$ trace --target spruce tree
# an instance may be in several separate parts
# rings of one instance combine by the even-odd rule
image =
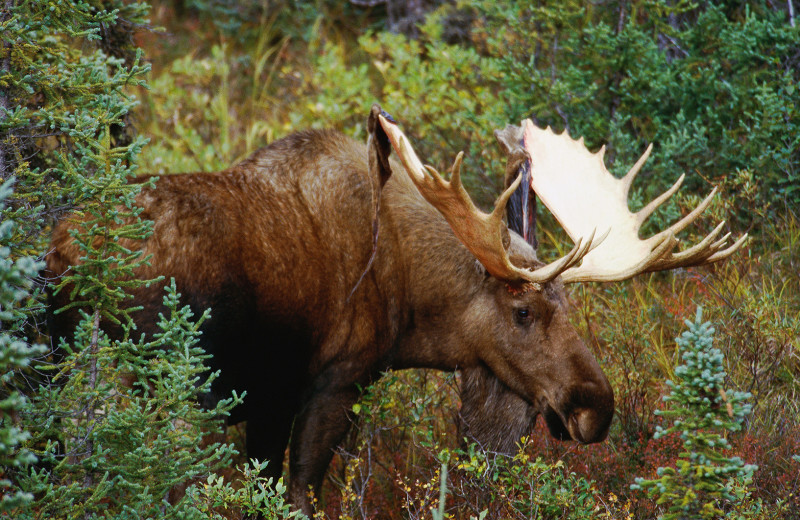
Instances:
[[[61,372],[67,380],[64,384],[46,389],[34,401],[30,411],[35,439],[48,445],[40,457],[45,464],[19,477],[19,487],[37,496],[37,501],[17,511],[15,518],[206,518],[197,507],[195,493],[183,494],[184,489],[207,478],[215,471],[231,464],[232,446],[208,440],[210,432],[219,431],[221,419],[238,400],[230,397],[207,411],[198,405],[199,398],[209,392],[216,373],[206,378],[204,360],[208,357],[197,344],[200,326],[209,313],[194,321],[189,307],[180,307],[173,281],[163,300],[167,311],[158,324],[160,331],[151,338],[113,341],[95,327],[93,316],[87,313],[77,332],[74,346],[63,345],[69,351]],[[123,377],[134,382],[130,386],[122,383]]]
[[[653,480],[638,478],[632,488],[647,490],[648,494],[667,507],[667,513],[661,518],[679,520],[722,518],[723,508],[736,502],[735,487],[749,482],[757,466],[746,464],[738,457],[726,454],[730,447],[726,435],[740,430],[745,418],[752,409],[746,401],[751,397],[748,393],[724,390],[725,374],[723,365],[724,357],[721,351],[712,345],[714,330],[710,322],[702,322],[702,309],[698,308],[694,322],[686,320],[687,331],[676,339],[683,363],[674,370],[678,381],[666,381],[672,392],[663,399],[670,404],[668,409],[655,412],[674,421],[668,428],[658,427],[654,438],[677,433],[683,442],[684,449],[674,467],[659,467],[657,471],[658,478]]]
[[[8,241],[14,235],[15,221],[8,219],[0,222],[0,384],[3,396],[0,400],[0,467],[18,470],[37,460],[29,450],[19,449],[20,444],[28,440],[29,434],[18,426],[14,418],[26,404],[26,396],[13,386],[14,378],[18,372],[28,367],[32,359],[44,353],[45,347],[41,345],[31,345],[19,335],[19,323],[25,320],[24,304],[30,298],[31,279],[42,265],[29,256],[11,260]],[[32,495],[14,488],[4,471],[0,468],[0,512],[8,511],[32,500]],[[13,178],[0,185],[0,215],[4,208],[4,201],[10,195]]]
[[[54,291],[69,291],[83,318],[70,342],[52,338],[60,353],[35,361],[35,370],[49,374],[26,402],[10,401],[18,411],[19,425],[2,424],[3,431],[14,437],[12,452],[4,456],[4,494],[19,498],[5,504],[12,518],[204,518],[192,504],[196,494],[181,491],[230,463],[233,447],[209,441],[208,433],[220,429],[223,417],[239,399],[227,398],[208,410],[200,408],[199,397],[208,393],[215,374],[209,375],[197,342],[201,320],[193,321],[189,309],[181,307],[174,287],[168,287],[160,333],[151,338],[137,337],[128,300],[129,290],[154,281],[136,280],[135,269],[147,260],[138,252],[138,241],[148,238],[152,224],[141,219],[135,201],[140,185],[127,183],[135,173],[135,158],[146,141],[129,133],[126,120],[137,103],[131,89],[141,84],[148,67],[141,62],[141,53],[119,36],[127,29],[146,23],[147,5],[113,0],[100,4],[68,0],[53,2],[6,0],[0,13],[0,177],[17,176],[18,187],[3,218],[15,218],[20,225],[7,229],[7,256],[15,263],[26,256],[45,254],[52,218],[71,212],[72,233],[82,253],[80,264],[64,276]],[[24,363],[26,353],[14,342],[20,354],[3,367],[3,381],[19,373],[8,371]],[[32,452],[39,457],[36,465],[25,467]],[[119,332],[113,338],[105,332],[109,325]],[[35,334],[35,330],[20,330],[18,335]]]

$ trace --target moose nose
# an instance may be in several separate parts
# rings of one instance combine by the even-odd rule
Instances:
[[[604,377],[601,382],[584,384],[582,388],[573,394],[574,398],[572,408],[566,419],[566,427],[573,439],[584,444],[602,442],[607,437],[614,411],[614,402],[613,391]]]
[[[568,421],[567,427],[573,439],[583,444],[596,443],[601,442],[606,439],[609,430],[611,414],[606,417],[602,417],[597,410],[591,409],[581,409],[573,412]]]

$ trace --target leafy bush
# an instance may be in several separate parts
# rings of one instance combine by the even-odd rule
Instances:
[[[439,463],[438,452],[456,439],[454,417],[441,410],[452,410],[457,402],[457,389],[453,375],[420,370],[407,370],[389,373],[365,389],[360,401],[353,406],[353,428],[332,462],[329,477],[331,484],[319,499],[320,508],[327,518],[374,518],[386,510],[402,511],[412,518],[427,518],[430,513],[430,506],[438,501]]]
[[[192,486],[186,491],[194,512],[201,514],[200,518],[216,520],[223,520],[235,515],[239,518],[261,517],[271,520],[299,518],[306,520],[306,516],[296,511],[291,511],[291,507],[285,500],[286,487],[280,478],[276,483],[271,479],[258,476],[267,466],[267,462],[261,463],[255,460],[248,464],[237,467],[236,488],[231,486],[229,480],[215,474],[210,474],[205,481]]]
[[[158,122],[150,131],[151,143],[143,150],[140,164],[145,172],[156,174],[175,173],[198,171],[217,171],[227,167],[244,153],[241,140],[233,142],[232,135],[242,133],[229,106],[231,72],[231,66],[224,47],[214,46],[206,59],[189,55],[173,61],[168,69],[150,82],[150,92],[145,95],[145,112],[151,121]],[[182,96],[173,96],[176,91],[182,92]]]
[[[329,478],[332,483],[319,499],[320,512],[314,518],[363,519],[381,517],[393,518],[402,513],[405,518],[422,519],[441,512],[445,518],[597,518],[624,510],[624,506],[605,505],[591,481],[571,473],[563,461],[547,462],[535,456],[531,439],[522,439],[522,450],[511,457],[484,451],[475,445],[462,446],[454,430],[456,422],[447,411],[456,408],[457,398],[453,375],[418,370],[391,372],[365,389],[363,397],[354,407],[354,429],[334,460]],[[443,484],[446,488],[446,499],[443,507],[441,500]]]
[[[519,452],[513,457],[488,453],[471,445],[463,452],[456,452],[459,458],[455,462],[451,486],[459,495],[463,504],[469,504],[470,513],[477,515],[484,509],[490,518],[588,519],[601,518],[601,505],[591,481],[580,477],[569,471],[561,460],[549,464],[539,457],[532,457],[526,447],[527,439],[522,439],[522,446]]]
[[[652,186],[672,183],[682,172],[699,172],[688,179],[687,189],[698,192],[707,179],[717,182],[739,170],[752,170],[759,175],[758,199],[771,204],[785,199],[798,203],[798,136],[797,86],[800,75],[798,64],[798,29],[786,23],[785,15],[758,1],[742,9],[724,2],[699,5],[656,1],[644,9],[622,3],[614,9],[592,9],[578,2],[566,2],[557,7],[539,6],[533,2],[517,2],[512,6],[490,2],[477,2],[474,7],[477,22],[472,39],[494,58],[503,72],[501,87],[508,93],[504,120],[514,121],[530,116],[558,128],[568,128],[574,136],[583,135],[592,146],[609,145],[607,157],[622,170],[634,162],[650,141],[657,144],[644,177],[650,182],[646,190],[652,196]],[[742,212],[739,216],[745,223],[751,218]]]

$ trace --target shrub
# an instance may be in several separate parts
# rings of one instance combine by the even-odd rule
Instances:
[[[237,483],[236,487],[232,487],[229,480],[213,473],[209,475],[206,480],[190,487],[186,492],[192,507],[192,511],[201,514],[200,518],[214,520],[223,520],[231,518],[265,518],[271,520],[296,519],[307,519],[301,512],[293,511],[285,499],[286,487],[280,478],[276,483],[271,479],[258,476],[267,467],[267,462],[252,461],[237,467],[234,478]]]
[[[41,2],[10,2],[0,15],[3,53],[0,57],[0,172],[3,178],[15,172],[19,187],[3,216],[2,266],[26,267],[23,272],[11,271],[13,301],[3,302],[3,405],[16,414],[2,419],[2,433],[10,436],[11,457],[3,469],[3,487],[16,486],[2,506],[15,518],[84,518],[199,517],[184,489],[195,480],[229,464],[234,448],[215,442],[209,436],[238,399],[224,399],[208,409],[200,408],[198,396],[209,392],[214,376],[206,374],[205,355],[197,345],[200,323],[193,320],[189,308],[180,308],[174,286],[168,292],[159,335],[132,340],[135,329],[126,291],[153,281],[135,280],[134,270],[144,262],[136,243],[150,234],[150,224],[142,219],[134,201],[140,186],[126,182],[135,172],[135,160],[146,140],[129,135],[124,129],[136,101],[127,89],[143,83],[141,77],[148,69],[130,44],[130,27],[146,22],[147,5],[111,2],[101,7],[70,1],[45,4]],[[9,383],[33,352],[19,338],[35,333],[37,306],[19,306],[34,270],[41,266],[26,257],[41,254],[51,219],[67,210],[72,210],[72,233],[82,261],[65,274],[54,291],[71,291],[72,307],[79,307],[83,316],[71,342],[52,340],[57,349],[32,363],[37,376],[29,380],[27,401],[20,400]],[[121,332],[113,342],[105,331],[110,325]],[[26,467],[31,452],[38,457],[38,463]],[[5,218],[15,218],[21,225],[13,226]],[[11,342],[5,330],[18,336]]]
[[[558,129],[567,128],[575,136],[583,135],[591,146],[609,145],[607,157],[622,172],[640,155],[649,142],[657,143],[643,178],[649,181],[643,192],[653,196],[654,185],[671,184],[682,172],[700,172],[687,178],[688,191],[705,190],[706,179],[716,182],[743,169],[759,172],[758,201],[773,204],[773,211],[779,210],[782,199],[798,202],[798,158],[800,114],[797,109],[799,27],[788,24],[784,13],[763,2],[739,3],[715,2],[701,5],[684,2],[655,1],[642,10],[635,3],[595,9],[580,2],[566,2],[554,7],[531,2],[504,4],[486,1],[474,3],[475,21],[472,40],[485,54],[494,57],[501,72],[501,87],[507,94],[505,120],[514,121],[531,116]],[[752,218],[744,210],[737,215],[745,224]],[[742,199],[741,208],[750,208],[754,201]]]
[[[539,457],[532,457],[526,445],[529,441],[523,437],[520,451],[512,457],[488,453],[471,444],[463,451],[456,451],[457,459],[452,462],[453,466],[450,488],[454,494],[458,494],[462,508],[466,508],[471,515],[478,515],[486,509],[489,518],[525,519],[530,518],[555,519],[592,519],[600,517],[603,509],[595,488],[590,480],[578,476],[569,470],[561,460],[550,464]]]
[[[164,304],[167,311],[158,324],[160,331],[150,339],[111,341],[88,314],[79,326],[73,344],[61,344],[67,353],[56,379],[65,379],[60,385],[41,389],[25,412],[25,420],[36,446],[43,446],[38,453],[42,464],[17,477],[21,487],[38,498],[14,517],[24,519],[57,517],[90,518],[112,515],[116,518],[203,518],[194,505],[195,494],[183,494],[182,490],[197,480],[229,465],[234,452],[232,446],[214,441],[213,432],[220,430],[221,420],[239,400],[226,398],[207,410],[200,407],[199,397],[208,393],[216,373],[208,377],[203,361],[209,357],[198,345],[199,327],[206,316],[195,322],[188,307],[181,308],[174,283],[167,288]]]

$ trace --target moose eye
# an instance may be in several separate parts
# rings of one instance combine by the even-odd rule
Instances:
[[[531,313],[529,309],[524,307],[522,308],[518,308],[514,310],[514,317],[516,322],[520,325],[525,325],[529,323],[531,317]]]

